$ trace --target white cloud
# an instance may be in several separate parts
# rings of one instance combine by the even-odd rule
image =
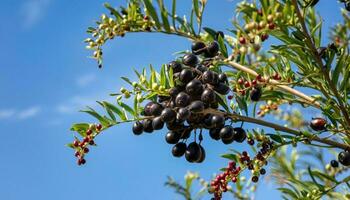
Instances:
[[[23,110],[19,112],[18,111],[18,115],[17,113],[19,119],[26,119],[34,117],[40,112],[41,108],[37,106],[33,107],[31,107]]]
[[[96,80],[96,76],[93,74],[87,74],[85,75],[84,75],[80,77],[76,80],[76,84],[80,87],[85,87],[87,86]]]
[[[45,15],[46,11],[49,6],[49,5],[51,2],[51,0],[28,0],[22,4],[20,9],[21,19],[22,24],[24,28],[30,28],[37,24]]]
[[[7,119],[13,117],[15,114],[15,110],[10,110],[11,109],[7,110],[0,110],[0,119]]]

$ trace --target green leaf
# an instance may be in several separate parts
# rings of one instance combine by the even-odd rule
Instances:
[[[152,4],[151,0],[141,0],[143,1],[146,8],[149,13],[154,21],[155,21],[155,24],[158,29],[161,29],[161,27],[159,19],[156,11],[153,5]]]
[[[83,112],[84,112],[89,114],[99,120],[99,121],[102,125],[107,127],[108,125],[109,127],[109,121],[100,115],[93,109],[90,107],[86,107],[89,109],[80,111]]]
[[[197,0],[192,0],[193,5],[193,9],[195,14],[198,20],[199,17],[200,18],[199,2],[198,0]]]
[[[227,48],[225,44],[224,38],[220,37],[222,36],[220,35],[219,34],[218,41],[220,48],[221,53],[225,56],[226,59],[228,56]]]
[[[213,38],[211,39],[215,39],[216,35],[216,31],[210,28],[206,27],[203,28],[204,30],[205,31]]]
[[[118,11],[112,7],[109,3],[105,3],[104,5],[111,13],[112,14],[117,18],[121,19],[122,17]]]
[[[134,116],[137,117],[137,116],[134,110],[129,106],[121,101],[118,101],[118,104],[129,113]]]
[[[323,186],[319,184],[316,180],[314,176],[313,171],[311,171],[311,167],[309,165],[308,170],[308,172],[313,182],[319,189],[323,191],[325,189],[322,187]]]
[[[121,120],[123,121],[127,120],[123,112],[116,106],[108,102],[104,101],[101,103],[105,106],[104,107],[109,109],[118,115]]]
[[[78,133],[83,137],[87,136],[86,135],[86,132],[89,128],[90,125],[87,123],[77,123],[73,125],[70,130],[72,131],[76,131]]]
[[[233,154],[224,154],[220,156],[222,157],[233,161],[238,162],[238,160],[237,155]]]
[[[170,27],[168,19],[168,12],[165,7],[164,4],[163,0],[158,0],[158,4],[160,8],[162,21],[163,22],[163,26],[165,30],[165,31],[170,32],[170,30],[171,32]]]

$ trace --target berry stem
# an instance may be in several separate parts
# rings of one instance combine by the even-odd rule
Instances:
[[[320,108],[320,103],[316,101],[317,100],[303,93],[288,86],[281,84],[279,84],[279,82],[275,80],[270,80],[268,81],[277,87],[288,92],[297,96],[307,101],[307,103],[317,108]],[[247,73],[256,77],[259,75],[258,73],[248,67],[247,67],[235,62],[227,60],[226,60],[222,63],[228,65],[230,65],[229,66]]]
[[[275,129],[277,131],[281,131],[292,134],[298,136],[306,136],[308,140],[312,141],[313,140],[321,143],[331,145],[329,146],[335,147],[346,150],[350,150],[350,146],[345,144],[339,143],[335,141],[327,139],[321,138],[317,136],[309,134],[307,135],[304,134],[300,131],[286,127],[266,121],[260,119],[252,118],[247,116],[243,116],[236,113],[228,113],[213,109],[207,109],[202,112],[205,114],[209,113],[213,114],[224,115],[229,118],[237,120],[256,124]]]

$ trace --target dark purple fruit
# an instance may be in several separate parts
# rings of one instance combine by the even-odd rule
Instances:
[[[196,54],[194,55],[199,55],[203,53],[204,51],[205,53],[206,47],[205,43],[198,41],[200,42],[197,42],[193,43],[191,49],[192,49],[192,53]]]
[[[181,107],[186,107],[190,102],[190,97],[187,93],[183,92],[180,92],[176,97],[175,101],[176,105],[176,106]]]
[[[260,172],[261,175],[265,175],[266,174],[266,170],[263,168],[261,168],[259,172]]]
[[[170,122],[174,120],[175,120],[176,114],[176,112],[170,108],[165,108],[162,112],[160,116],[161,116],[162,120],[165,122]]]
[[[218,74],[215,72],[208,70],[209,71],[205,71],[202,75],[202,81],[204,84],[208,84],[207,83],[212,85],[216,85],[218,82]]]
[[[339,166],[339,165],[338,161],[334,160],[333,159],[330,163],[330,165],[334,168],[340,167]]]
[[[178,120],[183,121],[189,118],[191,114],[190,110],[188,108],[184,107],[182,108],[180,108],[177,113],[176,118]]]
[[[207,51],[205,53],[205,57],[213,57],[217,55],[219,50],[219,44],[215,41],[214,41],[207,46]]]
[[[206,155],[205,150],[203,147],[204,146],[199,145],[200,147],[200,152],[201,150],[200,157],[196,162],[198,163],[202,163],[205,159]]]
[[[219,115],[214,115],[212,118],[212,125],[213,123],[214,127],[219,128],[223,127],[225,122],[225,118],[223,116]]]
[[[244,129],[240,127],[236,127],[235,129],[234,127],[234,140],[237,142],[241,143],[245,140],[247,136],[246,137],[246,133]]]
[[[182,68],[182,67],[181,63],[180,63],[176,61],[173,61],[169,63],[168,66],[168,67],[172,68],[173,72],[174,73],[181,72]]]
[[[209,134],[212,139],[216,140],[220,140],[220,132],[221,128],[213,128],[209,130]]]
[[[327,122],[325,119],[321,118],[313,118],[310,123],[310,127],[314,130],[317,131],[321,131],[326,130],[326,126]]]
[[[171,96],[174,100],[176,97],[180,92],[179,88],[175,87],[174,87],[170,89],[169,88],[169,92],[170,98]]]
[[[188,106],[190,107],[188,107],[190,111],[196,113],[196,112],[200,112],[204,110],[204,103],[202,101],[196,100],[198,101],[194,101]]]
[[[226,95],[228,94],[230,90],[229,86],[221,82],[216,86],[215,85],[214,90],[220,94],[222,95]]]
[[[143,124],[139,121],[138,121],[134,123],[132,129],[134,134],[137,135],[141,135],[143,132]]]
[[[162,105],[158,104],[159,103],[155,103],[151,105],[150,110],[152,116],[159,116],[161,113],[163,109]]]
[[[188,69],[183,69],[180,74],[179,76],[179,80],[183,83],[185,83],[185,84],[191,81],[194,77],[194,75],[192,71]]]
[[[339,153],[338,156],[338,160],[342,165],[346,166],[350,166],[350,152],[348,151],[343,151]]]
[[[219,81],[223,83],[227,83],[228,82],[227,75],[224,73],[222,73],[218,75],[218,77]]]
[[[189,82],[186,86],[186,92],[192,96],[193,95],[198,95],[202,94],[203,90],[203,86],[200,80],[196,79],[193,79],[193,80]]]
[[[201,150],[200,145],[195,142],[193,142],[189,144],[187,148],[185,153],[185,157],[187,161],[192,163],[193,162],[198,162],[201,157]]]
[[[213,128],[214,127],[212,123],[212,116],[214,115],[210,114],[206,114],[208,115],[205,115],[202,122],[203,122],[203,124],[204,128],[209,129]]]
[[[166,123],[167,129],[171,130],[172,131],[178,131],[184,129],[184,125],[182,121],[181,122],[176,120],[169,122]]]
[[[152,115],[151,111],[151,107],[154,103],[155,102],[150,102],[146,104],[144,108],[144,115],[147,116],[151,116]]]
[[[226,126],[221,129],[219,135],[220,133],[220,138],[223,139],[232,139],[234,136],[234,129],[230,126]]]
[[[204,66],[200,65],[196,66],[196,69],[203,73],[208,70],[208,68]]]
[[[194,54],[186,54],[182,59],[183,64],[188,66],[195,67],[195,66],[198,62],[198,59],[196,55]]]
[[[251,90],[250,95],[250,99],[253,101],[259,101],[260,97],[262,96],[262,92],[260,87],[255,87]]]
[[[142,122],[144,128],[144,132],[151,133],[154,131],[153,128],[152,124],[152,120],[148,119],[144,119]]]
[[[174,131],[169,131],[166,135],[166,142],[169,144],[174,144],[178,143],[180,139],[182,134],[180,132]]]
[[[216,101],[216,96],[215,92],[211,89],[208,88],[204,90],[201,96],[201,100],[206,103],[209,104],[210,104]]]
[[[159,116],[157,117],[155,117],[152,121],[152,126],[154,130],[159,130],[163,128],[164,127],[164,123],[161,117]]]
[[[181,142],[176,144],[175,144],[172,149],[172,155],[175,157],[180,157],[184,155],[186,151],[187,146],[186,143]]]

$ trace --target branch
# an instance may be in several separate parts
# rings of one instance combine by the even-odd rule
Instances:
[[[292,134],[298,136],[305,136],[310,140],[312,140],[335,147],[346,150],[350,150],[350,146],[349,146],[345,144],[339,143],[335,141],[317,137],[318,136],[310,135],[309,136],[304,134],[300,131],[286,127],[259,119],[249,117],[240,115],[235,113],[228,113],[213,109],[207,109],[202,113],[206,113],[223,115],[232,119],[250,123],[252,123],[271,128],[277,130],[275,131],[280,131]]]
[[[288,86],[279,84],[279,82],[275,80],[269,80],[269,82],[270,82],[277,87],[288,92],[305,100],[311,105],[317,107],[315,108],[320,108],[320,103],[316,101],[317,100],[303,93]],[[253,76],[258,76],[258,73],[251,69],[238,63],[231,61],[225,60],[224,63],[225,64],[229,65],[230,67],[235,68],[242,71],[247,73]]]

